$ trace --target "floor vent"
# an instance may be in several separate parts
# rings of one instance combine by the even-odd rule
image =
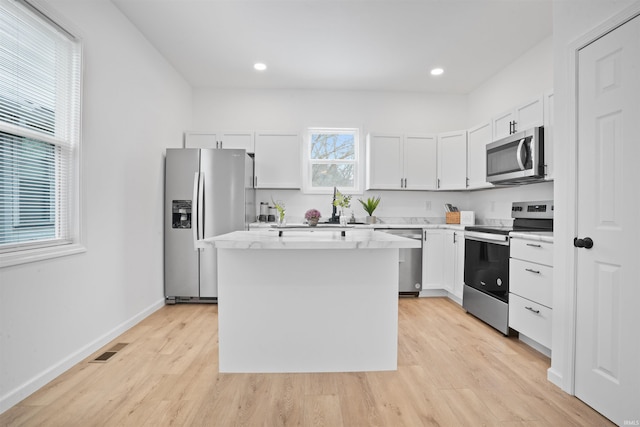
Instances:
[[[112,348],[105,352],[100,355],[91,361],[89,362],[105,362],[107,361],[116,354],[120,350],[124,348],[124,347],[128,345],[128,343],[119,343],[115,345]]]

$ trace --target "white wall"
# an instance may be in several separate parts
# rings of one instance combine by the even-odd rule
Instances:
[[[335,91],[194,89],[193,131],[254,130],[291,130],[302,132],[307,126],[353,126],[363,128],[363,136],[369,131],[411,133],[436,133],[464,129],[544,92],[552,88],[552,43],[548,37],[496,76],[467,96],[444,95],[427,93]],[[375,214],[381,217],[444,217],[443,203],[452,203],[464,209],[479,208],[478,218],[499,219],[510,218],[510,197],[516,200],[553,199],[553,183],[540,186],[523,186],[514,191],[497,189],[486,192],[434,192],[416,191],[404,192],[380,191],[366,192],[363,196],[382,195],[382,201]],[[331,212],[331,200],[327,196],[305,195],[298,191],[284,190],[278,191],[258,190],[257,201],[270,201],[271,197],[284,200],[288,206],[287,215],[293,221],[301,219],[306,209],[314,207],[320,210],[326,218]],[[353,209],[357,217],[365,216],[354,197]],[[485,195],[491,198],[492,203],[485,203]]]
[[[434,133],[467,128],[467,96],[398,92],[322,91],[300,90],[268,90],[194,89],[193,131],[255,130],[290,130],[302,133],[308,126],[359,127],[365,136],[367,132]],[[444,217],[442,206],[445,202],[460,204],[465,198],[464,193],[445,194],[444,193],[413,192],[367,192],[364,197],[379,193],[383,199],[376,213],[377,216],[388,216]],[[306,210],[313,207],[319,209],[325,218],[331,215],[331,196],[305,195],[298,191],[282,191],[258,190],[257,201],[270,201],[271,197],[282,199],[287,205],[288,221],[300,221]],[[356,200],[357,196],[353,199],[352,206],[358,218],[366,215]],[[426,200],[433,201],[431,210],[426,209]]]
[[[84,40],[84,73],[82,163],[82,225],[87,251],[82,254],[0,269],[0,413],[85,357],[163,304],[163,155],[165,147],[180,147],[183,129],[190,127],[191,111],[191,89],[113,5],[107,0],[79,1],[51,0],[41,4]]]
[[[535,46],[469,94],[469,126],[474,126],[487,121],[492,117],[533,98],[553,88],[553,37],[548,37]]]
[[[556,164],[556,177],[555,194],[556,206],[554,244],[554,274],[553,343],[552,364],[549,374],[549,379],[570,393],[573,389],[572,368],[572,344],[574,340],[573,331],[566,329],[573,315],[573,295],[571,295],[570,272],[574,267],[572,243],[575,231],[575,197],[573,184],[575,177],[569,176],[570,171],[575,171],[576,152],[571,149],[568,141],[572,132],[570,116],[575,100],[571,96],[571,88],[574,82],[570,79],[569,59],[574,53],[571,49],[572,43],[632,4],[638,5],[638,2],[622,1],[601,1],[585,0],[575,2],[555,1],[553,10],[554,24],[554,40],[553,44],[554,70],[555,125],[554,130],[554,153]]]

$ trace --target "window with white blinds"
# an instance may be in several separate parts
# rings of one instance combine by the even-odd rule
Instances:
[[[24,0],[0,0],[0,255],[15,252],[75,243],[77,236],[77,219],[78,194],[77,177],[80,124],[81,50],[79,42],[70,34]]]

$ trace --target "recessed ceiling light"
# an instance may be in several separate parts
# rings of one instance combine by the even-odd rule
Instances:
[[[442,68],[435,68],[430,71],[431,75],[435,76],[442,75],[444,71]]]
[[[267,68],[266,64],[262,63],[255,63],[254,65],[254,69],[258,71],[263,71],[267,69]]]

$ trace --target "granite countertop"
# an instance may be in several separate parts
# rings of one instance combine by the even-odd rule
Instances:
[[[325,228],[315,228],[305,227],[307,229],[291,228],[245,231],[238,231],[202,240],[201,244],[208,244],[220,249],[378,249],[401,248],[420,248],[423,243],[419,240],[415,240],[367,229],[357,229],[353,227]],[[283,231],[282,236],[279,236],[279,231]]]
[[[530,231],[532,232],[510,232],[509,235],[512,238],[517,238],[534,241],[538,241],[550,243],[554,242],[553,236],[553,232]]]

